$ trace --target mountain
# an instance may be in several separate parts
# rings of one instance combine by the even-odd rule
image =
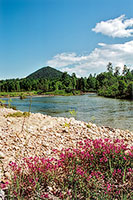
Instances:
[[[51,67],[47,66],[48,67],[44,67],[38,70],[26,77],[27,78],[34,79],[43,78],[50,79],[61,78],[61,77],[63,73],[62,72]]]

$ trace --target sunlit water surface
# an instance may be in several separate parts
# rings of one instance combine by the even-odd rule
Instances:
[[[133,101],[115,99],[100,97],[95,94],[85,94],[87,95],[73,96],[66,96],[36,97],[32,97],[31,110],[31,112],[37,113],[38,112],[52,116],[56,116],[56,117],[60,116],[65,117],[71,117],[70,110],[75,110],[76,114],[75,118],[78,120],[89,122],[90,121],[98,125],[111,126],[109,127],[117,128],[133,130],[133,112],[132,114],[133,106]],[[30,104],[31,98],[27,98],[23,100],[21,100],[17,98],[13,98],[11,104],[15,106],[16,106],[16,108],[22,111],[29,111]]]

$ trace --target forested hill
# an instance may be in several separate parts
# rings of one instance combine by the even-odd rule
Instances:
[[[121,73],[119,66],[113,67],[112,63],[107,64],[107,68],[106,72],[103,72],[97,75],[88,74],[88,76],[83,78],[83,77],[79,78],[75,76],[77,75],[74,73],[70,76],[67,72],[63,72],[63,73],[53,68],[49,67],[45,67],[33,73],[26,78],[21,79],[17,79],[1,80],[0,83],[0,95],[2,96],[1,92],[17,92],[36,91],[36,94],[47,94],[45,93],[54,94],[59,94],[63,95],[66,94],[73,95],[78,94],[84,92],[97,92],[98,95],[108,97],[114,98],[133,99],[133,69],[131,72],[130,69],[125,65],[123,66],[123,70]]]
[[[61,78],[63,73],[60,71],[55,69],[48,66],[46,67],[44,67],[36,71],[28,76],[27,77],[27,78],[32,79],[37,79],[41,78],[48,79],[56,79]]]

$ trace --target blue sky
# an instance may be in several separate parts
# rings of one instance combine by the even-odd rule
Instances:
[[[48,65],[62,71],[67,71],[71,74],[73,71],[79,76],[87,76],[91,73],[98,73],[106,70],[106,66],[108,62],[112,62],[114,66],[118,66],[122,67],[125,64],[132,68],[133,64],[133,0],[55,0],[0,0],[0,79],[17,78],[21,78],[26,76],[40,68]]]

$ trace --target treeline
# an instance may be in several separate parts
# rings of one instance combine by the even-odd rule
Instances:
[[[18,92],[33,91],[38,91],[38,93],[42,93],[49,92],[64,90],[67,93],[71,93],[76,94],[76,91],[80,90],[82,92],[87,92],[91,91],[96,92],[101,96],[117,98],[125,98],[132,99],[133,93],[133,71],[129,71],[131,70],[125,65],[121,74],[120,73],[120,68],[118,67],[113,68],[112,63],[107,64],[107,71],[99,74],[96,77],[96,74],[92,75],[91,73],[87,78],[80,77],[82,78],[77,78],[75,73],[74,72],[71,76],[66,73],[65,71],[62,75],[61,78],[57,78],[52,80],[50,79],[39,78],[35,79],[25,78],[21,79],[17,79],[1,80],[0,83],[0,92]]]

